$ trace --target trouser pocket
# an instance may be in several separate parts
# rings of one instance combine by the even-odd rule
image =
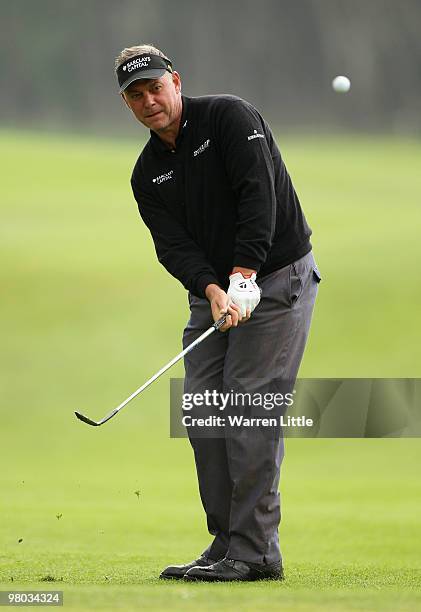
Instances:
[[[318,284],[322,279],[322,278],[312,253],[310,252],[309,254],[289,265],[289,275],[290,307],[293,308],[300,298],[306,286],[312,281]]]
[[[322,278],[318,269],[316,265],[314,265],[313,270],[313,277],[316,282],[319,283],[321,282]]]
[[[294,264],[290,264],[289,279],[290,298],[289,299],[291,309],[299,298],[302,292],[303,288],[303,280],[297,267],[296,263],[292,263]]]

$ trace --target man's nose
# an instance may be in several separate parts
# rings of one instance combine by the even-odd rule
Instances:
[[[153,106],[155,103],[154,95],[149,92],[144,92],[144,103],[146,107],[153,107]]]

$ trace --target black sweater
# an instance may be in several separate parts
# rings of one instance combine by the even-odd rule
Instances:
[[[307,224],[290,178],[268,125],[253,106],[241,99],[233,96],[220,95],[194,98],[183,97],[183,112],[175,150],[170,150],[153,131],[137,162],[132,173],[131,184],[141,217],[150,230],[160,263],[190,291],[198,297],[204,297],[206,286],[212,282],[224,287],[228,287],[228,277],[234,265],[256,269],[259,278],[287,265],[298,259],[311,250],[309,239],[311,231]]]

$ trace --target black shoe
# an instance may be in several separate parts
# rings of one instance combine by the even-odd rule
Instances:
[[[251,581],[268,579],[275,580],[283,580],[283,569],[280,562],[269,564],[257,564],[224,558],[224,559],[209,566],[201,567],[199,566],[193,567],[185,573],[184,579],[189,580],[216,581]]]
[[[177,565],[169,566],[163,570],[159,577],[159,578],[164,579],[179,579],[183,578],[186,572],[191,569],[195,567],[202,567],[211,565],[217,563],[217,561],[209,558],[203,554],[201,557],[187,564],[183,565]]]

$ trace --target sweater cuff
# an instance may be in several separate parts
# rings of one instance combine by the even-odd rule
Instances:
[[[210,284],[215,284],[220,286],[220,282],[214,275],[207,273],[200,275],[196,281],[196,291],[198,297],[207,298],[205,293],[206,287]]]
[[[237,267],[241,267],[256,270],[258,273],[262,265],[262,262],[257,260],[254,258],[242,255],[235,255],[232,268]]]

